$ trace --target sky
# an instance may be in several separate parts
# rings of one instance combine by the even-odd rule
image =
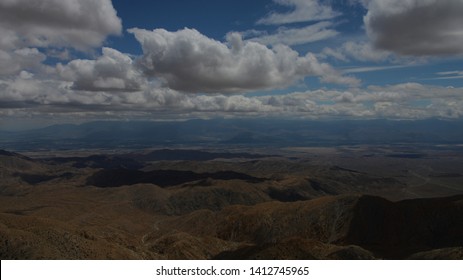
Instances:
[[[462,119],[463,110],[463,0],[255,0],[251,1],[175,0],[165,1],[127,0],[0,0],[0,129],[59,123],[99,120],[181,120],[197,118],[262,118],[267,117],[309,119]]]

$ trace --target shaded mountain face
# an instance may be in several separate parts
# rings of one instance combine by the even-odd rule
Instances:
[[[240,180],[253,183],[263,182],[266,179],[258,178],[244,174],[231,171],[225,171],[210,173],[197,173],[189,171],[167,170],[158,170],[146,172],[142,171],[125,169],[116,169],[114,170],[108,169],[96,172],[96,173],[87,179],[87,184],[99,187],[122,187],[120,186],[148,183],[164,187],[173,186],[195,181],[206,179],[227,180]]]
[[[68,180],[74,176],[73,171],[53,164],[51,165],[45,161],[37,160],[15,153],[0,150],[0,179],[2,179],[0,186],[0,193],[4,194],[15,191],[15,187],[20,189],[23,185],[35,185],[50,181],[57,179]]]
[[[399,175],[391,178],[357,169],[356,165],[317,165],[310,161],[276,157],[234,161],[207,160],[195,161],[166,160],[162,161],[140,160],[140,154],[55,158],[33,159],[2,150],[0,159],[0,258],[5,259],[460,259],[463,246],[463,195],[391,201],[378,196],[363,194],[417,191],[423,187],[428,190],[427,182],[437,181],[439,188],[454,187],[451,182],[460,178],[452,169],[445,173],[430,167],[402,170],[415,166],[417,162],[426,163],[427,158],[400,158]],[[124,163],[123,158],[133,159],[141,168],[111,168]],[[385,156],[388,166],[398,158]],[[404,173],[412,176],[411,182],[404,180]],[[93,168],[95,162],[103,164]]]
[[[0,150],[0,167],[4,170],[12,170],[14,171],[24,169],[32,169],[33,167],[37,167],[38,164],[32,159],[17,153],[15,153],[3,150]]]
[[[386,258],[403,258],[417,252],[452,247],[463,247],[463,196],[458,196],[446,198],[424,199],[408,200],[392,203],[380,198],[364,196],[360,198],[355,207],[350,232],[346,235],[344,243],[357,244],[374,251]]]
[[[458,248],[463,247],[463,196],[445,198],[410,200],[393,203],[378,197],[366,196],[338,196],[291,203],[278,203],[272,202],[250,206],[235,206],[226,208],[214,216],[213,226],[209,230],[221,239],[251,244],[232,251],[227,251],[215,256],[221,259],[245,259],[250,258],[273,259],[278,255],[293,258],[300,256],[311,259],[316,258],[364,259],[378,258],[397,259],[412,257],[425,257],[428,253],[416,254],[443,248],[456,248],[452,250],[440,251],[443,256],[446,251],[448,258],[459,253]],[[199,234],[193,229],[187,227],[195,223],[205,224],[201,217],[192,213],[189,217],[173,218],[176,230]],[[189,220],[187,224],[181,225],[181,220]]]
[[[126,156],[99,155],[98,155],[93,155],[85,157],[56,157],[43,160],[53,164],[69,164],[76,168],[94,168],[117,169],[134,169],[134,170],[142,168],[144,164],[130,157]]]
[[[21,155],[20,154],[7,151],[3,150],[0,150],[0,156],[15,157],[26,159],[28,159],[28,158]]]

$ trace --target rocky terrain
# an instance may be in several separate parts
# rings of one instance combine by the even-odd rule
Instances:
[[[200,155],[200,161],[193,161],[191,157],[179,158],[180,152],[167,151],[72,157],[63,156],[34,158],[2,150],[0,156],[0,259],[463,259],[463,192],[456,187],[461,181],[458,171],[441,172],[434,167],[427,176],[422,172],[424,159],[420,157],[385,157],[389,172],[373,172],[366,166],[347,164],[342,159],[331,163],[319,153],[317,158],[246,153],[215,153],[191,151],[185,155]],[[396,160],[403,160],[400,166],[388,166]],[[425,182],[418,181],[422,176]]]

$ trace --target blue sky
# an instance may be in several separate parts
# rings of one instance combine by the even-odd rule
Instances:
[[[463,111],[463,0],[430,0],[424,1],[400,0],[289,0],[217,1],[208,0],[188,1],[109,0],[55,1],[0,0],[0,126],[10,127],[20,123],[38,123],[81,122],[100,119],[140,119],[149,120],[227,117],[271,117],[316,119],[337,118],[386,118],[390,119],[461,118]]]

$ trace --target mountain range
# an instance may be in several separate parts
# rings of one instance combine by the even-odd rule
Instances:
[[[425,184],[416,185],[415,172],[421,172],[420,165],[427,162],[426,157],[383,158],[386,162],[400,160],[399,170],[410,168],[410,180],[400,176],[386,177],[378,173],[352,169],[330,164],[316,164],[304,158],[297,159],[271,155],[227,152],[222,154],[204,151],[196,153],[211,158],[197,161],[173,158],[154,160],[155,151],[114,155],[96,155],[84,157],[31,158],[17,153],[0,150],[0,258],[5,259],[463,259],[463,192],[449,185],[445,192],[444,182],[461,182],[461,173],[432,173]],[[176,154],[181,152],[159,150],[159,155]],[[124,158],[133,160],[129,166],[120,165]],[[434,184],[441,187],[430,194],[429,190]],[[187,149],[184,154],[195,154]],[[415,198],[403,199],[412,194]],[[386,197],[395,197],[394,202]],[[432,194],[440,196],[431,199]]]
[[[381,120],[339,120],[323,121],[271,119],[220,119],[157,122],[153,121],[106,121],[92,122],[75,125],[67,124],[55,125],[38,129],[19,131],[0,131],[0,144],[5,149],[22,151],[27,150],[52,149],[105,148],[132,148],[136,149],[156,146],[195,145],[204,147],[213,146],[266,146],[274,147],[295,146],[379,145],[396,143],[422,145],[449,144],[463,144],[463,120],[439,120],[435,119],[407,121]]]

